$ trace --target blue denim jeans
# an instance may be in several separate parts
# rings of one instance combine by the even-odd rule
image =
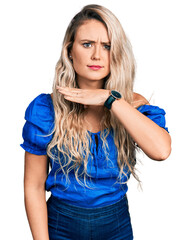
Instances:
[[[48,222],[49,236],[50,240],[63,240],[67,239],[80,240],[133,240],[133,235],[130,217],[128,209],[128,201],[125,195],[121,200],[114,204],[108,206],[96,208],[84,208],[68,204],[64,202],[64,201],[53,196],[50,197],[47,202],[48,216]]]

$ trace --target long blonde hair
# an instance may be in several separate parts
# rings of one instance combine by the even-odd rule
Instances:
[[[79,27],[87,20],[95,19],[101,22],[106,26],[111,44],[110,55],[110,74],[104,80],[104,89],[114,89],[120,92],[125,100],[131,104],[133,96],[133,85],[135,73],[135,62],[131,45],[120,23],[111,11],[102,6],[96,5],[87,5],[74,17],[67,28],[63,44],[60,58],[56,65],[54,82],[53,87],[53,101],[55,113],[55,123],[53,133],[53,138],[48,147],[48,155],[60,164],[60,169],[69,181],[68,175],[70,171],[74,171],[76,180],[81,184],[86,184],[87,176],[91,178],[91,175],[87,173],[88,158],[91,154],[89,149],[91,142],[89,132],[83,128],[84,116],[84,105],[65,100],[63,96],[56,91],[56,85],[60,86],[74,88],[78,88],[76,76],[69,54],[75,39],[75,35]],[[106,139],[111,129],[113,130],[114,141],[118,151],[118,165],[120,170],[118,179],[123,183],[121,179],[126,176],[128,181],[129,171],[138,179],[135,173],[135,145],[131,137],[123,126],[114,116],[109,110],[105,109],[101,124],[101,137],[103,141],[103,146],[107,159],[108,155],[108,147]]]

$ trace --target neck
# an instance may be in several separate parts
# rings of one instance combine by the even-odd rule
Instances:
[[[77,82],[79,88],[82,89],[103,89],[104,87],[104,79],[98,80],[93,80],[83,79],[78,77]],[[95,112],[99,113],[103,112],[104,107],[103,106],[87,105],[86,108],[86,113]]]
[[[80,79],[81,78],[77,79],[77,83],[80,89],[103,89],[104,85],[104,79],[100,80],[90,80]]]

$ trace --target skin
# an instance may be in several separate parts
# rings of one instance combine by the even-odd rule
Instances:
[[[47,177],[47,155],[39,156],[25,151],[25,160],[24,181],[24,194],[25,206],[28,219],[33,238],[35,240],[49,240],[48,227],[47,205],[46,204],[45,182]]]
[[[73,45],[72,49],[70,53],[73,64],[74,69],[77,74],[77,80],[79,85],[81,89],[88,87],[88,88],[101,89],[103,85],[103,79],[109,74],[110,70],[110,41],[107,32],[106,27],[100,22],[93,20],[87,21],[82,25],[78,28]],[[102,68],[99,70],[93,70],[87,67],[91,65],[100,65]]]
[[[104,103],[110,94],[110,91],[102,88],[104,79],[110,73],[109,40],[107,30],[103,24],[95,20],[89,20],[79,28],[76,34],[74,43],[70,54],[72,58],[73,66],[76,72],[78,84],[80,89],[65,88],[57,87],[59,93],[64,95],[64,98],[71,101],[83,104],[86,106],[86,121],[84,125],[85,128],[94,132],[100,131],[100,121],[103,114]],[[140,105],[149,104],[147,100],[142,96],[140,94],[134,93],[134,101],[131,105],[122,98],[113,102],[111,110],[115,116],[123,125],[141,149],[153,160],[163,160],[167,158],[171,151],[171,139],[169,134],[164,129],[160,127],[148,118],[135,109]],[[47,155],[39,156],[25,152],[25,174],[24,178],[25,200],[25,204],[27,215],[34,240],[49,240],[48,231],[47,208],[45,194],[45,183],[47,176]],[[90,65],[99,65],[103,67],[98,70],[93,70],[87,66]],[[89,41],[81,41],[85,39]]]
[[[103,83],[103,78],[109,74],[109,70],[110,56],[108,48],[106,48],[105,43],[109,43],[109,39],[106,27],[100,22],[96,20],[89,20],[80,26],[76,34],[71,53],[74,69],[77,74],[77,79],[80,89],[58,87],[58,92],[64,95],[64,98],[71,101],[83,104],[87,106],[87,118],[91,119],[92,123],[100,120],[102,112],[100,109],[103,109],[104,103],[110,94],[110,90],[102,89]],[[135,109],[135,106],[148,103],[145,98],[138,94],[134,94],[135,102],[131,105],[122,98],[113,102],[111,110],[116,117],[123,125],[138,145],[144,152],[149,157],[154,160],[163,160],[167,158],[171,151],[171,139],[169,134],[164,129],[160,127],[148,118]],[[86,67],[89,65],[97,65],[104,66],[99,70],[95,71]],[[96,109],[99,109],[99,114],[97,113]],[[86,47],[84,47],[84,42],[86,43]],[[96,128],[100,128],[98,124]],[[85,38],[88,41],[84,41]]]

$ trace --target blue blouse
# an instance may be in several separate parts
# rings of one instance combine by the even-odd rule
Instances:
[[[69,172],[69,176],[70,182],[67,181],[63,173],[60,169],[60,165],[52,159],[49,159],[51,168],[47,178],[45,187],[47,191],[51,191],[51,194],[71,204],[88,208],[100,207],[112,204],[120,200],[126,193],[128,189],[127,184],[121,184],[120,182],[116,182],[119,172],[119,168],[117,162],[117,155],[118,157],[117,149],[114,142],[112,129],[107,137],[109,149],[109,162],[106,158],[104,151],[102,147],[103,143],[100,135],[101,131],[96,133],[89,132],[92,141],[90,148],[91,155],[88,160],[87,171],[91,176],[91,179],[87,177],[87,181],[89,188],[78,183],[75,178],[74,171]],[[51,132],[54,126],[54,108],[50,94],[41,94],[33,100],[29,105],[25,113],[25,118],[26,122],[23,128],[23,137],[24,141],[21,147],[27,152],[38,155],[47,155],[47,147],[52,138]],[[157,106],[147,105],[144,105],[138,108],[138,110],[157,124],[168,131],[168,130],[165,126],[165,111]],[[128,177],[123,177],[124,182],[131,176],[128,172]],[[96,135],[98,140],[97,145],[95,139]]]

